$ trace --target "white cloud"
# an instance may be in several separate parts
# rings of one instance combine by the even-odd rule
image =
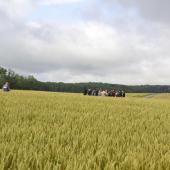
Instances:
[[[42,5],[55,5],[64,4],[69,3],[67,4],[72,3],[76,3],[81,1],[83,0],[41,0],[40,3]]]
[[[0,58],[2,66],[3,66],[17,70],[22,73],[33,74],[44,81],[62,81],[69,82],[92,81],[97,81],[128,84],[170,84],[168,72],[170,72],[169,64],[170,62],[170,53],[169,49],[170,39],[170,31],[168,22],[155,22],[155,17],[149,17],[149,22],[143,14],[143,18],[132,16],[126,15],[126,12],[117,18],[114,18],[111,24],[106,22],[102,16],[100,20],[88,18],[86,21],[72,22],[73,24],[60,25],[56,23],[44,23],[39,21],[29,22],[22,18],[23,14],[27,14],[35,8],[37,4],[30,0],[20,1],[22,0],[16,0],[6,1],[4,0],[0,2],[0,48]],[[133,7],[139,10],[140,5],[140,12],[145,11],[141,4],[146,5],[146,1],[140,1],[141,5],[133,3]],[[123,6],[127,11],[132,4],[127,3]],[[55,3],[59,3],[62,1],[55,1]],[[155,9],[151,10],[154,14]],[[111,6],[107,9],[110,10]]]
[[[0,3],[0,12],[3,13],[7,16],[14,19],[17,17],[24,17],[29,13],[35,8],[35,3],[34,5],[33,0],[11,0],[9,1],[5,0],[1,0]]]
[[[170,71],[166,63],[170,62],[169,55],[170,55],[169,48],[164,42],[169,44],[170,34],[165,37],[163,37],[161,32],[159,32],[159,36],[155,37],[145,33],[137,32],[123,32],[117,28],[114,28],[110,26],[96,22],[88,22],[70,27],[60,27],[57,25],[53,25],[33,23],[26,26],[23,30],[18,32],[15,29],[8,39],[8,34],[3,36],[0,41],[1,49],[0,56],[6,56],[0,60],[4,65],[12,68],[16,68],[25,72],[35,73],[40,78],[45,81],[49,80],[70,82],[75,81],[101,81],[117,83],[139,84],[148,83],[154,84],[155,83],[161,84],[168,83],[169,81],[164,74]]]

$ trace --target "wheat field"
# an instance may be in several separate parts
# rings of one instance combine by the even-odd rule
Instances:
[[[152,98],[145,98],[146,94],[141,95],[135,94],[131,94],[126,98],[118,98],[100,97],[84,96],[80,94],[74,94],[26,91],[13,91],[9,93],[0,92],[0,170],[170,170],[170,98],[168,94],[164,95],[156,96]]]

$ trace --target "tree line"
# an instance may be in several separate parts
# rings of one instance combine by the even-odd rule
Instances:
[[[26,90],[35,90],[44,91],[63,92],[67,92],[80,93],[84,91],[84,89],[88,88],[95,89],[104,89],[113,90],[111,89],[120,90],[125,90],[126,92],[137,93],[169,93],[170,91],[170,86],[166,85],[138,85],[132,86],[116,84],[103,83],[97,82],[77,83],[73,83],[53,82],[43,82],[39,81],[34,77],[30,75],[31,76],[23,76],[18,74],[11,70],[8,70],[2,67],[0,67],[0,87],[2,87],[5,82],[9,82],[10,86],[11,89]]]

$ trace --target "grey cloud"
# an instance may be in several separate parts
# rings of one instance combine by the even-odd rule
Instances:
[[[168,0],[163,0],[165,1],[157,0],[141,0],[137,2],[136,3],[136,4],[138,7],[142,15],[146,17],[144,18],[150,18],[152,20],[158,21],[162,21],[166,23],[170,23],[170,9],[169,11],[170,1]]]
[[[63,81],[68,82],[91,81],[97,81],[128,84],[166,84],[170,83],[168,79],[169,75],[167,74],[170,70],[168,64],[170,61],[169,54],[170,33],[168,25],[151,23],[142,20],[133,22],[128,17],[123,20],[125,24],[121,25],[113,23],[112,25],[105,22],[100,19],[96,21],[88,19],[85,21],[71,26],[34,22],[26,23],[20,17],[12,18],[6,13],[0,10],[0,37],[0,59],[3,66],[17,70],[23,73],[36,75],[40,80],[47,81]],[[140,10],[144,10],[142,6]],[[128,7],[130,4],[126,4]]]
[[[1,60],[6,66],[32,73],[38,73],[42,75],[48,72],[62,72],[64,75],[64,71],[68,77],[70,75],[84,79],[82,76],[75,76],[78,75],[90,75],[86,77],[99,77],[96,79],[101,79],[107,75],[107,77],[118,77],[117,75],[125,77],[124,75],[131,77],[140,75],[144,76],[148,74],[148,65],[144,63],[159,63],[159,55],[163,52],[158,50],[161,49],[149,48],[148,44],[150,43],[145,40],[145,35],[141,36],[133,35],[127,35],[116,30],[114,30],[96,23],[88,24],[89,29],[84,29],[84,25],[77,27],[63,29],[53,25],[41,25],[38,27],[26,27],[23,31],[16,34],[15,30],[13,30],[15,34],[11,35],[10,39],[6,38],[7,34],[1,44],[2,50],[0,53],[2,57]],[[58,34],[46,40],[46,29],[48,30],[47,34],[56,32]],[[98,30],[98,36],[94,35]],[[64,81],[68,79],[72,80],[71,76]],[[155,59],[153,62],[153,55],[154,55]],[[161,66],[165,64],[162,62]],[[152,44],[156,42],[150,42]],[[122,34],[125,35],[118,36]],[[88,32],[93,31],[95,32]]]
[[[108,5],[109,7],[113,7],[115,3],[119,4],[120,6],[121,4],[124,9],[125,10],[129,9],[127,10],[133,9],[137,11],[141,16],[148,20],[148,19],[152,22],[162,22],[166,24],[168,23],[169,25],[170,21],[170,9],[169,11],[170,1],[168,0],[133,0],[103,0],[103,3]]]

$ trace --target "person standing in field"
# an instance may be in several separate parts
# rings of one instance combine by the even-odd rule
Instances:
[[[4,92],[9,92],[10,90],[9,83],[7,81],[3,86],[3,88],[2,88]]]
[[[119,97],[119,92],[117,91],[116,90],[115,97]]]
[[[98,96],[102,96],[102,90],[101,88],[98,92]]]
[[[95,96],[96,94],[96,90],[94,90],[96,89],[92,90],[92,96]]]
[[[126,97],[126,95],[125,91],[122,91],[122,97]]]
[[[100,90],[96,89],[96,94],[94,95],[98,96],[99,91]]]
[[[89,88],[88,91],[88,95],[91,96],[92,94],[92,89]]]
[[[116,95],[116,93],[114,89],[112,95],[114,98]]]
[[[107,90],[103,90],[101,93],[101,96],[108,96]]]
[[[109,98],[111,95],[112,97],[112,93],[113,93],[111,89],[108,93]]]
[[[119,90],[118,93],[118,97],[122,97],[122,90]]]

